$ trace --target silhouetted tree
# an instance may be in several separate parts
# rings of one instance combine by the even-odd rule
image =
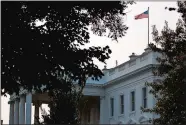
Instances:
[[[154,44],[150,44],[150,46],[153,51],[159,52],[163,55],[157,59],[160,64],[156,69],[155,67],[154,73],[155,75],[160,77],[160,79],[152,83],[150,83],[146,84],[152,87],[151,93],[155,96],[156,100],[156,104],[154,108],[153,109],[143,110],[145,111],[158,114],[160,117],[154,120],[154,124],[177,124],[181,125],[182,124],[186,124],[186,89],[185,91],[186,85],[186,67],[184,64],[184,58],[183,58],[186,54],[186,2],[180,2],[179,0],[178,4],[178,8],[179,7],[177,11],[181,14],[182,18],[178,20],[177,26],[175,30],[170,29],[168,25],[168,22],[166,22],[164,28],[161,32],[161,34],[158,33],[158,31],[155,26],[154,26],[152,34],[153,34],[153,40],[155,41],[156,45]]]
[[[50,89],[49,94],[51,100],[49,104],[50,111],[49,109],[49,114],[46,113],[45,109],[42,110],[42,120],[44,121],[40,122],[38,120],[38,123],[43,124],[80,124],[79,110],[78,106],[82,96],[82,94],[73,83],[74,82],[67,77],[68,76],[61,78],[63,79],[56,79],[55,75],[54,77],[53,75],[53,81],[60,86],[58,89],[54,88],[55,89]]]
[[[88,43],[90,38],[88,30],[88,26],[91,26],[91,30],[95,34],[101,36],[105,35],[114,40],[116,40],[120,37],[124,36],[128,27],[124,24],[122,18],[127,14],[123,12],[128,6],[128,4],[132,4],[134,2],[123,2],[115,1],[103,2],[99,1],[89,2],[72,1],[66,2],[59,1],[51,2],[48,1],[44,2],[32,2],[30,1],[18,2],[3,1],[2,4],[2,53],[2,80],[1,93],[4,94],[6,93],[11,94],[14,92],[18,93],[21,87],[29,90],[34,89],[39,92],[41,92],[41,86],[45,84],[46,88],[42,91],[49,89],[55,89],[56,85],[51,79],[51,74],[57,70],[66,74],[74,81],[78,82],[83,88],[87,77],[91,77],[96,80],[103,75],[102,71],[94,64],[93,59],[96,59],[103,63],[108,59],[111,52],[108,46],[103,47],[97,47],[93,46],[86,49],[81,49],[80,47]],[[42,22],[42,24],[38,25],[38,21]]]

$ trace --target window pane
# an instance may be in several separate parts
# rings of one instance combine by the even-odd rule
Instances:
[[[112,97],[110,101],[111,101],[111,116],[115,115],[114,114],[114,99]]]
[[[148,100],[144,99],[144,108],[147,108],[147,101]]]
[[[135,91],[131,92],[131,110],[134,111],[135,109],[135,92],[133,92]]]
[[[143,91],[143,107],[146,108],[147,108],[147,91],[146,87],[142,89]]]
[[[143,88],[143,97],[146,98],[146,88],[147,87]]]
[[[120,113],[123,114],[124,114],[124,95],[120,95]]]
[[[120,102],[122,106],[123,103],[123,95],[120,96]]]
[[[132,102],[134,102],[134,92],[132,92]]]

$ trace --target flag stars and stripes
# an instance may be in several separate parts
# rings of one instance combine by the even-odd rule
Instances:
[[[135,16],[135,20],[139,19],[148,18],[149,17],[149,13],[148,10],[146,11],[141,14]]]

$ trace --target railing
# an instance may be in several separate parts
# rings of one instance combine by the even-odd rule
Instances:
[[[125,70],[125,65],[121,65],[123,66],[118,67],[118,72],[120,72],[124,70]]]
[[[109,76],[113,75],[115,73],[115,69],[111,69],[109,72]]]
[[[148,54],[146,54],[144,55],[139,58],[137,58],[133,60],[129,61],[126,63],[122,65],[117,67],[118,68],[110,69],[109,72],[109,76],[114,75],[116,73],[121,72],[125,70],[129,70],[128,69],[133,67],[135,65],[141,64],[139,63],[142,62],[148,59]]]
[[[136,65],[136,59],[133,61],[129,62],[129,67]]]
[[[140,60],[141,62],[148,59],[148,55],[147,54],[143,56],[140,58]]]

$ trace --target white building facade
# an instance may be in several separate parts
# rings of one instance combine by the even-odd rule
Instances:
[[[152,94],[149,93],[150,88],[145,86],[145,82],[152,82],[157,79],[152,72],[153,67],[158,64],[156,59],[159,54],[148,49],[145,49],[145,52],[140,55],[131,54],[130,60],[122,64],[110,69],[103,69],[104,77],[98,81],[93,81],[90,79],[87,80],[87,83],[82,93],[90,100],[94,100],[87,107],[82,110],[81,115],[81,120],[82,124],[147,124],[150,119],[157,117],[155,114],[149,113],[145,113],[141,111],[141,107],[148,108],[152,108],[155,104],[155,99]],[[39,109],[40,105],[44,103],[48,103],[49,99],[46,93],[40,94],[33,92],[28,93],[27,91],[22,91],[19,96],[12,95],[9,102],[10,106],[10,119],[9,117],[10,124],[31,124],[31,119],[32,121],[31,115],[32,113],[31,108],[33,104],[35,107],[35,112],[34,116],[39,118]],[[37,123],[36,119],[34,122]]]

